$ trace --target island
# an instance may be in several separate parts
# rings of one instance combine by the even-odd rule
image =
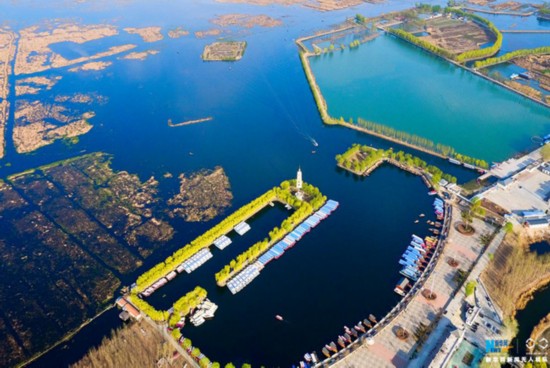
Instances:
[[[68,69],[72,72],[89,71],[98,71],[103,70],[112,65],[112,62],[104,61],[97,61],[93,62],[85,63],[79,66]]]
[[[145,50],[147,51],[137,52],[132,52],[127,54],[122,57],[122,59],[131,60],[145,60],[148,56],[157,54],[160,52],[157,50]]]
[[[77,115],[66,107],[59,104],[48,105],[43,103],[38,100],[34,101],[19,100],[15,114],[15,125],[13,129],[13,140],[15,148],[18,153],[28,153],[50,144],[60,139],[77,137],[90,131],[92,127],[88,120],[95,116],[95,112],[89,111]]]
[[[282,25],[282,21],[271,17],[266,15],[259,15],[237,14],[224,14],[210,21],[220,27],[237,26],[247,28],[252,28],[256,26],[265,27],[274,27]]]
[[[9,92],[9,83],[8,79],[12,71],[11,63],[15,55],[15,42],[16,36],[13,32],[2,29],[0,32],[0,159],[2,159],[4,155],[5,145],[5,134],[6,124],[9,112],[10,105],[7,99]]]
[[[179,175],[180,183],[180,192],[167,201],[168,207],[168,212],[170,217],[180,217],[189,222],[201,222],[210,220],[216,217],[226,208],[230,205],[233,197],[230,188],[229,180],[222,167],[217,167],[213,170],[202,170],[187,176],[183,174]]]
[[[43,30],[38,26],[33,26],[23,29],[19,32],[18,55],[15,65],[15,75],[36,73],[53,68],[58,68],[91,61],[127,51],[135,47],[135,45],[129,44],[118,46],[113,46],[106,50],[89,56],[85,56],[74,59],[67,59],[55,52],[50,47],[51,44],[62,42],[73,42],[82,44],[87,42],[117,35],[118,31],[116,27],[109,25],[81,25],[70,23],[66,23],[49,30]]]
[[[241,59],[244,53],[247,43],[243,41],[239,42],[235,41],[226,41],[222,42],[216,42],[205,46],[204,50],[202,54],[202,59],[205,61],[237,61]]]
[[[19,96],[27,94],[37,94],[45,90],[47,91],[52,89],[62,77],[60,76],[53,76],[49,77],[43,76],[38,76],[34,77],[31,77],[19,79],[16,82],[16,88],[15,86],[16,95]]]
[[[189,35],[189,31],[186,31],[184,28],[180,27],[176,27],[176,28],[169,30],[168,33],[169,38],[176,39],[185,36]]]
[[[161,32],[161,27],[144,27],[142,28],[128,27],[123,30],[130,34],[134,34],[138,35],[142,38],[144,42],[150,43],[159,41],[164,38]]]

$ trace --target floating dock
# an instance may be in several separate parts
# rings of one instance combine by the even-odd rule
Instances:
[[[234,295],[241,290],[260,274],[260,272],[269,262],[282,256],[284,252],[292,247],[307,233],[330,215],[339,205],[338,201],[328,200],[320,209],[306,219],[293,230],[259,257],[256,262],[248,266],[227,282],[227,286]],[[239,226],[238,224],[235,229]]]
[[[222,236],[215,240],[213,243],[218,249],[222,250],[224,249],[232,243],[231,239],[225,235],[222,235]]]
[[[243,235],[251,229],[250,225],[244,221],[242,221],[234,227],[235,232],[242,236]]]
[[[214,256],[212,254],[208,248],[203,248],[185,261],[177,268],[179,272],[181,266],[185,272],[190,273],[199,267]]]

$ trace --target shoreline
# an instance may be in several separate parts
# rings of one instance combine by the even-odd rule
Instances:
[[[73,337],[78,333],[85,327],[108,311],[114,308],[114,304],[110,303],[108,306],[93,317],[87,320],[75,329],[66,334],[64,337],[49,347],[42,351],[37,353],[31,357],[27,360],[16,365],[15,367],[24,367],[33,362],[37,360],[52,350],[56,348]]]
[[[534,300],[534,294],[541,290],[550,285],[550,274],[548,274],[535,281],[528,285],[520,292],[518,297],[514,305],[514,310],[510,317],[514,318],[519,310],[525,309],[527,305],[530,301]]]

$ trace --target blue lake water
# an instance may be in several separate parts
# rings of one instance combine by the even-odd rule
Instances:
[[[191,32],[213,28],[209,20],[222,13],[269,14],[283,19],[283,26],[269,29],[234,30],[225,36],[248,41],[244,59],[235,63],[205,63],[199,58],[204,46],[214,40],[190,36],[147,44],[136,37],[122,34],[119,39],[138,44],[137,50],[157,49],[161,52],[143,61],[106,59],[114,64],[100,72],[72,73],[62,69],[40,74],[64,77],[52,90],[35,97],[49,101],[61,94],[96,92],[109,98],[107,104],[90,106],[96,113],[93,130],[72,147],[57,143],[29,155],[18,155],[9,146],[6,158],[0,162],[0,177],[86,152],[104,151],[114,155],[113,168],[139,174],[143,180],[153,175],[160,179],[166,171],[175,174],[222,165],[230,179],[234,200],[226,215],[287,178],[292,178],[300,165],[306,181],[318,186],[325,195],[340,202],[340,208],[280,259],[268,265],[259,278],[235,296],[215,285],[213,274],[234,255],[264,236],[260,233],[278,224],[287,213],[275,208],[258,218],[252,234],[226,249],[189,277],[182,276],[153,297],[152,303],[165,307],[198,284],[206,288],[212,300],[220,306],[215,318],[198,328],[186,327],[183,333],[213,360],[284,366],[297,362],[306,351],[317,350],[337,336],[345,325],[350,325],[372,313],[380,317],[399,300],[393,289],[399,278],[397,262],[412,232],[425,236],[426,223],[413,224],[420,212],[430,215],[431,201],[421,180],[386,165],[364,180],[336,169],[334,157],[355,142],[385,148],[400,146],[340,127],[327,127],[321,122],[299,60],[294,39],[338,23],[358,12],[370,16],[410,6],[412,2],[393,0],[381,5],[368,4],[327,14],[299,7],[257,6],[208,2],[139,1],[130,3],[101,1],[81,4],[24,2],[17,4],[0,3],[0,11],[15,29],[49,18],[85,19],[86,23],[112,23],[121,27],[155,25],[167,30],[180,25]],[[382,37],[350,54],[313,61],[314,70],[344,81],[320,81],[332,114],[341,109],[343,116],[361,116],[419,134],[427,133],[472,155],[498,160],[529,146],[529,137],[548,128],[548,112],[512,94],[503,92],[463,71],[389,38]],[[72,340],[36,362],[37,367],[63,366],[77,360],[89,345],[97,344],[115,325],[111,311]],[[122,280],[129,285],[137,275],[220,221],[222,216],[201,225],[173,221],[177,234],[172,242],[148,258],[142,269]],[[112,39],[83,45],[58,44],[56,50],[70,58],[112,46]],[[472,172],[418,152],[407,150],[467,182],[475,176]],[[212,122],[176,128],[167,126],[167,120],[180,121],[213,115]],[[161,186],[169,192],[177,190],[177,180],[161,180]],[[278,324],[273,315],[282,314],[290,323]],[[340,63],[356,73],[345,73],[337,68]],[[334,98],[348,101],[346,106],[331,102]],[[364,100],[365,85],[374,95]],[[32,3],[36,12],[27,12],[26,3]]]
[[[550,113],[548,109],[497,86],[403,41],[390,36],[382,36],[355,49],[330,56],[311,58],[311,65],[332,116],[356,119],[360,117],[428,138],[434,141],[452,146],[459,152],[490,161],[501,160],[529,146],[532,135],[540,135],[550,129]]]

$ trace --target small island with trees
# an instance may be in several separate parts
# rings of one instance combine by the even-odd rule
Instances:
[[[377,149],[364,145],[354,144],[345,152],[336,156],[337,166],[360,176],[364,176],[368,175],[382,164],[388,163],[419,176],[421,176],[428,186],[435,188],[439,188],[439,183],[442,179],[451,183],[457,183],[456,177],[442,172],[438,167],[428,164],[419,158],[411,155],[402,151],[394,152],[391,148],[387,150]]]
[[[205,61],[238,61],[243,57],[247,44],[245,41],[224,41],[222,42],[216,42],[205,46],[204,50],[202,54],[202,59]]]

